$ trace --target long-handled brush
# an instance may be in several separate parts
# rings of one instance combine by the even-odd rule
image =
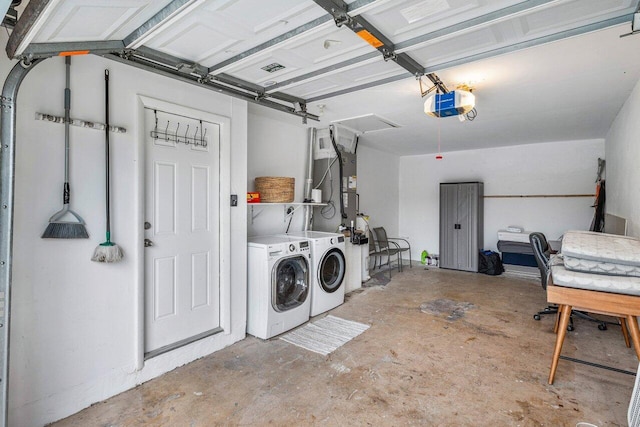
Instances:
[[[105,69],[105,139],[106,171],[106,241],[97,246],[92,257],[92,261],[101,262],[116,262],[123,259],[123,253],[121,249],[118,245],[111,241],[110,222],[110,157],[109,128],[109,71]]]
[[[69,140],[70,112],[70,56],[65,57],[66,79],[66,83],[64,104],[65,112],[65,162],[63,196],[63,208],[52,216],[49,220],[49,223],[41,238],[61,238],[65,239],[76,238],[88,238],[89,236],[86,230],[84,220],[70,208],[69,162],[70,145]],[[66,221],[63,218],[71,216],[76,220]]]

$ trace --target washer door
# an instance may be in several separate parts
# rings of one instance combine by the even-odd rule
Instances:
[[[339,289],[343,281],[345,274],[345,257],[343,252],[337,248],[332,248],[324,255],[318,269],[318,278],[321,288],[328,293],[333,293]]]
[[[309,268],[307,260],[304,256],[295,256],[279,260],[273,269],[272,284],[272,307],[278,312],[288,311],[301,305],[306,301],[309,293],[309,279],[308,270]]]

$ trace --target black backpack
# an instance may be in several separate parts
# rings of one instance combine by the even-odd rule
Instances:
[[[488,250],[486,251],[479,251],[479,261],[478,272],[489,275],[499,275],[504,272],[503,264],[498,253]]]

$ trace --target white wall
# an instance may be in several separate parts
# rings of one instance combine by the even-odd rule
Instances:
[[[360,197],[360,212],[370,216],[369,220],[371,227],[384,226],[389,236],[399,236],[400,225],[399,212],[399,176],[400,158],[390,153],[359,145],[357,153],[358,161],[358,179],[357,184]]]
[[[104,240],[104,133],[71,126],[71,205],[85,219],[90,238],[76,240],[40,239],[49,217],[61,207],[64,125],[34,121],[35,112],[63,115],[64,63],[62,58],[49,59],[35,67],[24,80],[18,96],[14,249],[10,367],[9,424],[19,426],[41,425],[64,417],[92,404],[242,339],[245,335],[246,313],[246,179],[247,103],[94,56],[72,58],[72,117],[104,122],[104,69],[109,67],[111,75],[111,123],[127,128],[127,134],[112,134],[112,237],[125,251],[125,260],[114,265],[90,262],[94,248]],[[137,93],[231,118],[231,191],[240,196],[240,206],[231,209],[231,261],[231,272],[231,328],[222,333],[147,361],[141,370],[137,370],[139,351],[140,264],[142,253],[139,230],[138,149],[141,123],[137,122]],[[12,64],[5,58],[0,61],[0,73],[5,77]]]
[[[304,201],[304,185],[307,171],[308,139],[308,128],[314,124],[304,125],[301,118],[251,103],[249,107],[248,140],[248,166],[247,183],[248,191],[255,191],[254,178],[264,176],[272,176],[291,177],[295,178],[295,185],[294,202],[300,202]],[[249,205],[247,216],[249,236],[285,233],[291,217],[291,223],[290,230],[302,230],[304,221],[304,207],[299,207],[290,218],[285,216],[286,207],[281,205],[269,206],[262,205],[253,207]]]
[[[439,182],[476,181],[484,182],[485,195],[594,194],[598,157],[604,157],[604,140],[588,140],[583,141],[560,142],[445,153],[443,160],[436,160],[434,155],[402,157],[400,161],[400,234],[411,236],[413,259],[419,259],[421,251],[426,249],[430,253],[439,253]],[[523,226],[526,230],[544,232],[549,239],[556,239],[569,229],[588,230],[593,216],[593,197],[581,198],[484,198],[484,249],[497,250],[497,230],[512,225]]]
[[[638,117],[640,117],[640,80],[635,87],[611,126],[607,136],[605,145],[607,162],[606,167],[606,212],[627,218],[627,232],[629,236],[640,237],[640,178],[640,129],[638,125]]]

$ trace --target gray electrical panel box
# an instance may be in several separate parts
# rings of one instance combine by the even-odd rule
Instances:
[[[484,197],[483,182],[466,182],[462,183],[440,183],[440,268],[478,272],[479,251],[484,247],[483,236],[483,225]]]

